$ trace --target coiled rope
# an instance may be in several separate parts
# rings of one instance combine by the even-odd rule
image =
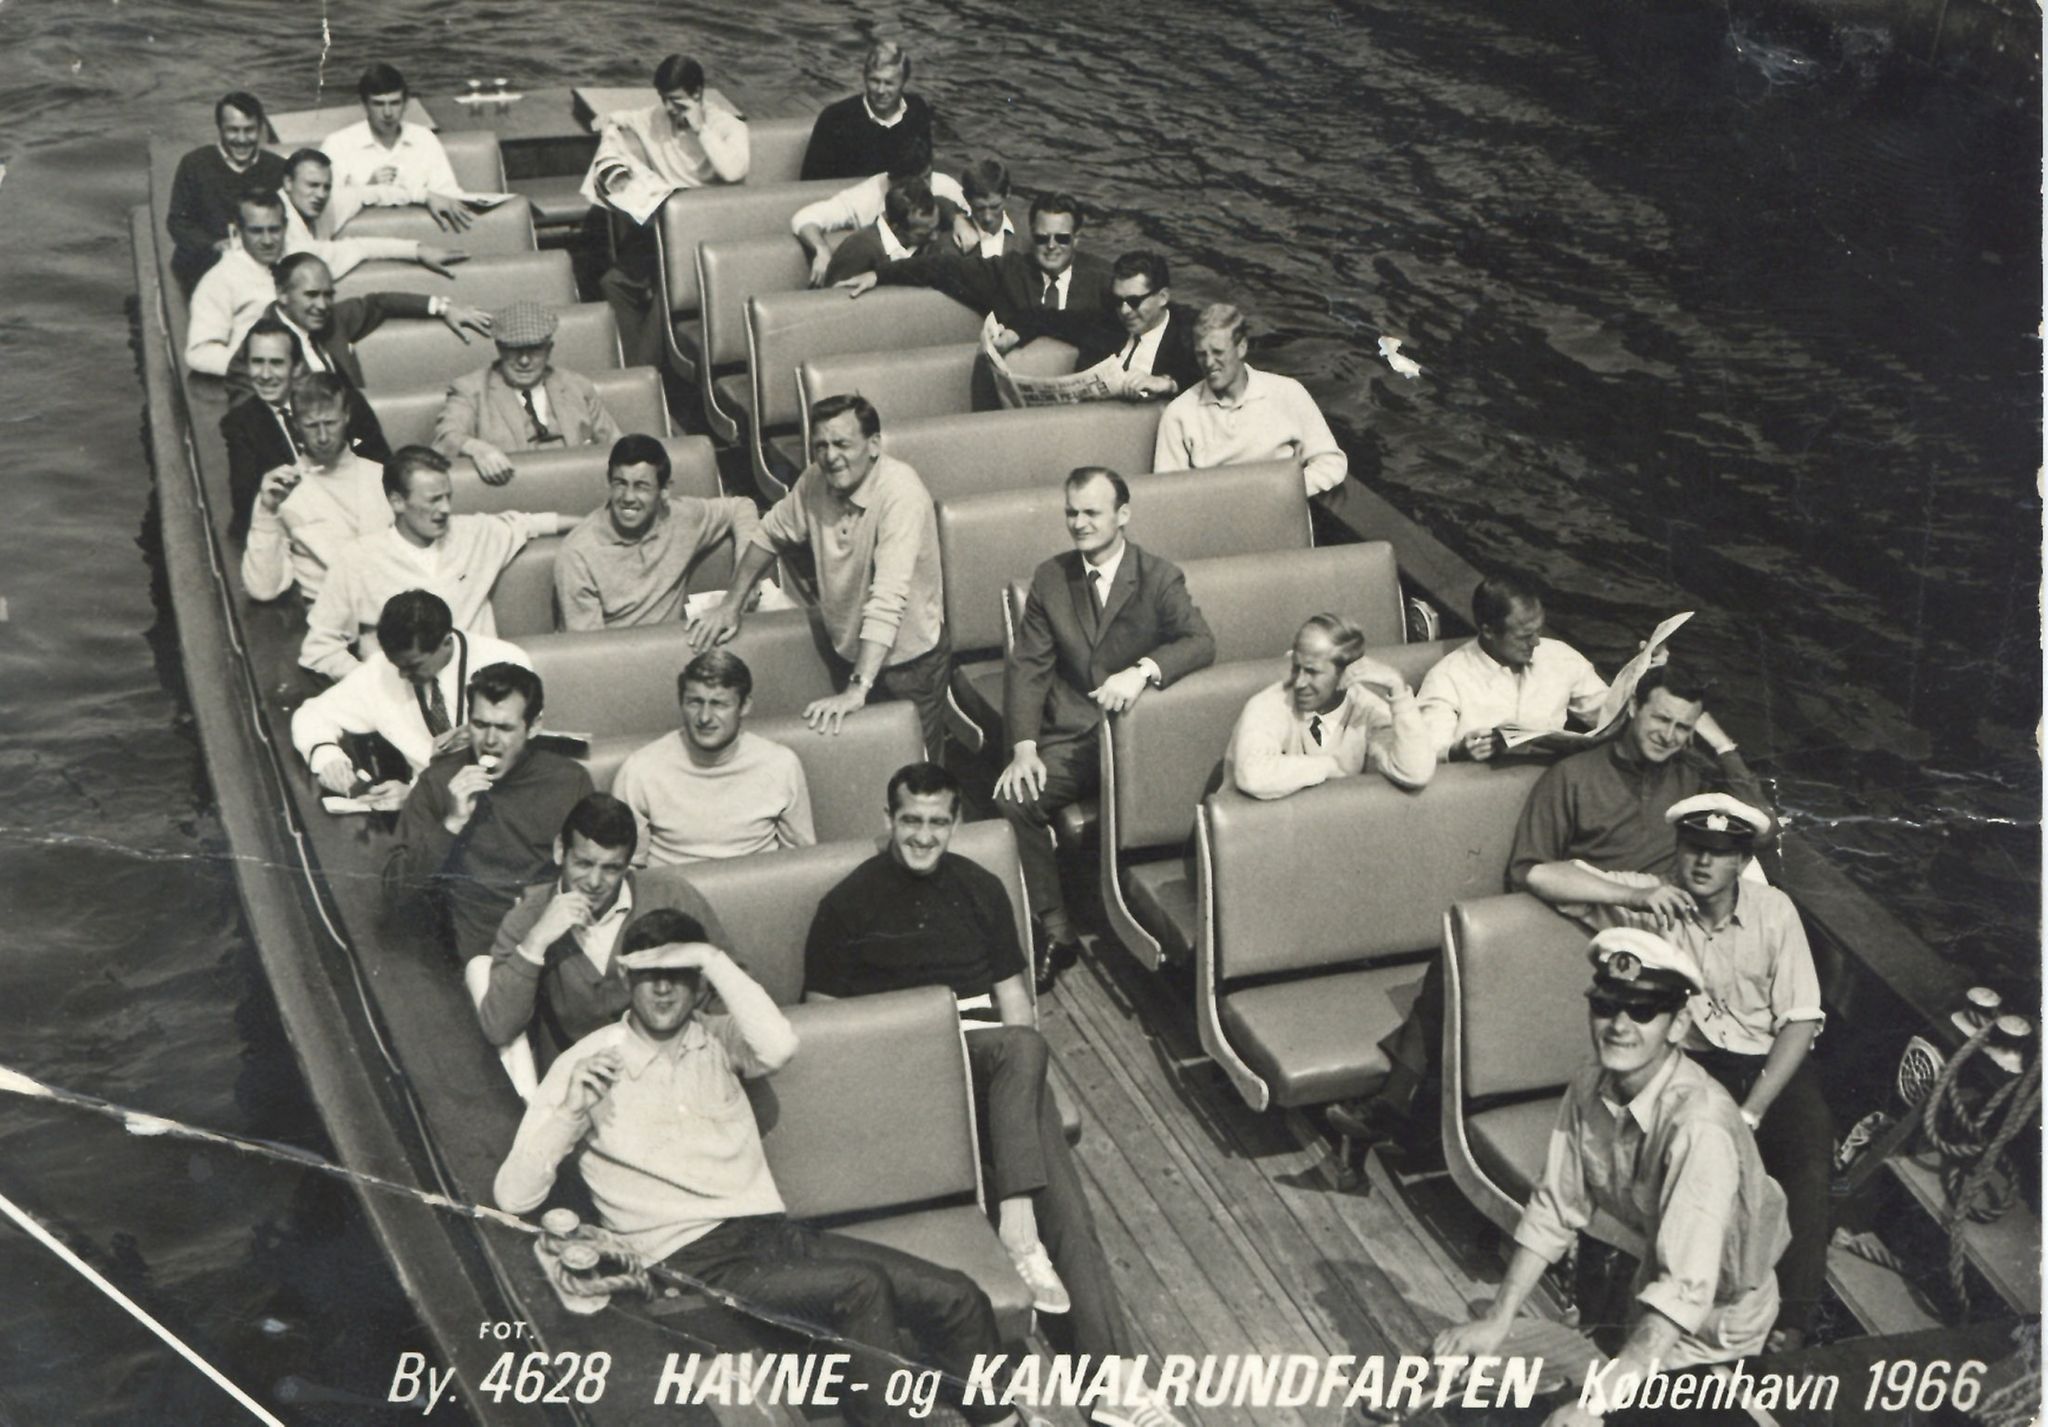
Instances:
[[[1969,1305],[1962,1228],[1966,1222],[1989,1223],[2006,1213],[2017,1199],[2013,1169],[2005,1153],[2012,1140],[2033,1121],[2041,1102],[2041,1063],[2038,1055],[2021,1075],[2008,1080],[1973,1109],[1964,1099],[1959,1071],[1987,1044],[1995,1028],[1987,1023],[1944,1066],[1929,1097],[1922,1127],[1927,1140],[1942,1156],[1941,1178],[1947,1204],[1944,1225],[1950,1236],[1948,1266],[1950,1284],[1966,1311]]]

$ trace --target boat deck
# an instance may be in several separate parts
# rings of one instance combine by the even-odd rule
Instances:
[[[1307,1149],[1281,1114],[1253,1112],[1199,1050],[1185,978],[1144,970],[1112,944],[1095,937],[1081,964],[1064,973],[1054,994],[1041,1002],[1041,1026],[1058,1056],[1063,1089],[1084,1123],[1076,1157],[1096,1205],[1098,1227],[1144,1351],[1153,1354],[1310,1354],[1320,1358],[1424,1353],[1439,1328],[1463,1320],[1499,1279],[1494,1230],[1440,1173],[1402,1183],[1373,1158],[1361,1188],[1332,1193],[1319,1150]],[[1189,1408],[1186,1416],[1206,1424],[1324,1424],[1345,1419],[1332,1408]]]

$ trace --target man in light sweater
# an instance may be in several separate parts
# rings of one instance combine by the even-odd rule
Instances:
[[[1275,799],[1328,780],[1372,770],[1401,788],[1420,789],[1434,773],[1435,761],[1414,695],[1396,669],[1364,656],[1365,635],[1357,625],[1340,614],[1321,613],[1305,621],[1293,645],[1289,677],[1254,694],[1238,719],[1226,759],[1231,779],[1239,790],[1254,798]]]
[[[494,638],[497,631],[489,596],[499,574],[533,537],[558,533],[567,518],[551,511],[453,515],[448,461],[428,447],[401,446],[383,470],[383,492],[395,520],[388,528],[356,539],[340,550],[310,611],[300,659],[302,666],[336,680],[345,677],[372,651],[376,621],[389,597],[406,589],[426,589],[448,603],[458,630]]]
[[[613,793],[632,808],[640,828],[636,866],[659,865],[747,855],[816,843],[808,790],[801,762],[789,748],[744,731],[753,678],[745,662],[727,650],[710,650],[693,658],[677,679],[682,726],[638,750],[625,761],[614,778]]]
[[[329,568],[349,542],[392,524],[392,509],[384,497],[382,468],[349,449],[350,390],[337,374],[301,371],[291,386],[291,415],[304,445],[304,455],[294,464],[276,466],[261,478],[241,566],[244,588],[253,600],[273,600],[296,588],[305,600],[317,597]]]

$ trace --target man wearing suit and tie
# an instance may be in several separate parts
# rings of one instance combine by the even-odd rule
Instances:
[[[479,308],[455,302],[451,297],[380,291],[337,301],[334,278],[326,262],[311,251],[287,254],[272,270],[277,296],[262,316],[282,323],[299,341],[302,359],[310,371],[333,371],[344,378],[360,400],[364,378],[352,345],[391,318],[436,318],[467,345],[471,334],[490,336],[490,316]],[[238,358],[226,374],[231,391],[246,392],[249,383]]]
[[[511,479],[514,468],[506,453],[573,446],[614,444],[623,433],[586,376],[550,364],[557,316],[538,302],[516,302],[491,317],[499,358],[487,368],[457,378],[450,386],[431,443],[445,457],[467,456],[485,481],[499,485]]]
[[[856,297],[878,284],[934,287],[979,312],[994,314],[1004,330],[998,337],[998,349],[1006,352],[1023,342],[1045,334],[1083,346],[1095,329],[1115,320],[1109,267],[1077,249],[1082,217],[1078,201],[1065,193],[1040,195],[1030,210],[1030,248],[985,258],[978,253],[943,252],[886,264],[874,273],[859,275],[840,284]]]
[[[1032,909],[1044,929],[1044,955],[1036,974],[1042,990],[1050,987],[1056,959],[1070,958],[1075,943],[1060,887],[1049,825],[1057,810],[1092,794],[1098,786],[1097,745],[1103,715],[1132,708],[1148,688],[1162,688],[1214,662],[1214,640],[1177,567],[1124,538],[1130,515],[1128,486],[1119,474],[1102,467],[1081,467],[1065,483],[1065,518],[1074,549],[1042,562],[1033,576],[1005,671],[1005,725],[1012,742],[1012,758],[994,785],[998,807],[1015,829]]]
[[[1140,250],[1122,253],[1111,267],[1113,319],[1098,325],[1080,345],[1076,371],[1099,370],[1119,397],[1129,400],[1170,398],[1200,383],[1203,373],[1195,354],[1193,332],[1197,312],[1171,300],[1167,259],[1157,253]]]

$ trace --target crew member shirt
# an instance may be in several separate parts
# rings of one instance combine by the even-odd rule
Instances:
[[[651,525],[635,539],[620,535],[608,508],[601,507],[578,522],[567,534],[558,552],[554,572],[556,596],[563,628],[576,631],[657,623],[683,618],[688,593],[687,580],[691,569],[722,540],[730,539],[736,553],[750,541],[761,520],[753,502],[739,497],[701,498],[669,495],[658,503]]]
[[[259,501],[254,506],[241,568],[244,587],[252,599],[273,600],[296,586],[308,600],[318,596],[329,569],[345,547],[358,538],[391,526],[394,517],[382,486],[382,467],[346,449],[332,469],[309,468],[274,513]]]
[[[1755,807],[1769,807],[1760,784],[1736,748],[1714,758],[1691,746],[1661,764],[1644,761],[1627,727],[1605,744],[1566,757],[1548,768],[1533,788],[1521,814],[1511,850],[1508,884],[1511,891],[1525,888],[1530,867],[1543,862],[1581,860],[1598,870],[1640,872],[1667,878],[1676,861],[1676,832],[1663,816],[1673,803],[1702,792],[1724,791]]]
[[[1590,661],[1562,641],[1539,638],[1528,666],[1516,671],[1494,659],[1474,638],[1449,653],[1426,673],[1417,694],[1436,756],[1441,760],[1468,735],[1507,726],[1520,729],[1564,730],[1570,716],[1589,726],[1596,723],[1609,689]]]
[[[1363,684],[1352,685],[1334,710],[1310,716],[1296,711],[1284,680],[1262,689],[1247,702],[1233,732],[1226,758],[1228,774],[1240,792],[1259,799],[1277,799],[1336,777],[1354,776],[1369,767],[1398,786],[1417,789],[1427,783],[1436,767],[1412,692],[1391,702]]]
[[[806,226],[815,226],[825,232],[863,228],[876,225],[885,215],[890,178],[886,172],[880,172],[798,209],[791,221],[791,232],[800,234]],[[951,203],[957,211],[966,212],[966,198],[958,180],[934,170],[927,179],[932,193],[942,204]]]
[[[612,793],[632,809],[641,830],[634,865],[662,865],[741,856],[816,843],[807,785],[801,761],[788,747],[741,730],[723,761],[707,766],[694,762],[680,730],[662,736],[628,756],[613,779]]]
[[[337,231],[363,207],[423,204],[431,193],[459,197],[464,191],[438,138],[423,126],[402,120],[396,142],[388,149],[376,139],[366,118],[327,136],[320,146],[332,163],[333,187],[330,202],[331,221]],[[388,166],[396,170],[395,182],[374,184],[371,177]]]
[[[478,761],[472,748],[453,751],[433,761],[415,783],[399,813],[395,837],[383,874],[387,897],[397,903],[422,892],[440,899],[447,910],[455,949],[462,961],[489,952],[498,926],[522,890],[553,866],[553,843],[571,809],[594,789],[586,769],[565,757],[529,746],[478,800],[477,807],[460,834],[450,835],[443,821],[455,803],[447,788],[457,771]]]
[[[947,851],[927,876],[909,871],[886,850],[860,864],[820,901],[805,946],[805,990],[842,998],[942,983],[961,1000],[988,996],[996,984],[1023,974],[1027,967],[1017,938],[1014,909],[1001,880],[972,860]]]
[[[651,1041],[626,1017],[587,1036],[554,1062],[536,1090],[493,1187],[495,1199],[508,1212],[525,1213],[547,1201],[560,1162],[580,1146],[579,1170],[605,1226],[622,1237],[644,1263],[659,1262],[730,1219],[783,1213],[785,1207],[771,1176],[749,1098],[740,1081],[772,1073],[796,1052],[796,1033],[766,993],[725,959],[706,975],[730,1014],[693,1016],[668,1042]],[[623,1069],[592,1112],[569,1109],[574,1074],[584,1061],[605,1051],[618,1054]]]
[[[560,520],[554,512],[453,515],[443,536],[425,549],[414,545],[394,526],[347,544],[329,568],[327,579],[308,613],[308,629],[299,659],[302,666],[337,680],[361,662],[348,646],[359,641],[364,653],[375,647],[374,626],[388,598],[409,589],[426,589],[449,604],[456,628],[494,638],[497,630],[489,599],[495,579],[530,539],[558,532]]]
[[[1235,402],[1224,402],[1203,382],[1174,398],[1163,412],[1155,443],[1155,470],[1166,471],[1299,458],[1308,494],[1315,495],[1335,488],[1345,480],[1349,464],[1312,397],[1297,380],[1246,365],[1246,389]]]
[[[431,762],[434,735],[429,731],[426,715],[429,696],[423,686],[412,683],[378,650],[374,651],[339,682],[303,703],[292,713],[291,734],[294,746],[310,767],[314,752],[322,745],[340,746],[342,737],[375,733],[387,740],[406,760],[415,777]],[[469,676],[483,667],[500,662],[531,668],[531,661],[518,646],[498,639],[454,631],[455,650],[432,681],[439,687],[452,729],[468,722],[467,689]]]
[[[1820,985],[1808,939],[1792,898],[1774,886],[1744,879],[1735,882],[1735,903],[1727,923],[1711,932],[1700,922],[1682,920],[1658,934],[1693,953],[1700,966],[1706,990],[1690,999],[1693,1021],[1685,1046],[1696,1051],[1712,1047],[1747,1056],[1767,1056],[1778,1033],[1794,1021],[1825,1022]]]
[[[1549,1140],[1545,1168],[1514,1233],[1515,1241],[1554,1264],[1599,1211],[1637,1237],[1637,1300],[1674,1321],[1683,1332],[1663,1368],[1729,1361],[1761,1350],[1777,1313],[1778,1297],[1774,1266],[1789,1242],[1784,1193],[1768,1174],[1734,1101],[1692,1059],[1673,1053],[1647,1086],[1624,1106],[1606,1098],[1600,1066],[1588,1065],[1570,1083]]]
[[[777,554],[809,545],[817,571],[821,613],[835,652],[849,663],[857,661],[861,643],[868,640],[889,647],[888,667],[904,663],[936,648],[943,634],[943,610],[934,502],[914,470],[899,459],[880,455],[858,490],[842,500],[815,465],[807,467],[787,494],[770,509],[752,538],[754,544]]]
[[[589,928],[579,928],[546,947],[538,962],[518,950],[560,888],[559,878],[529,886],[498,928],[490,951],[491,963],[486,992],[477,1009],[483,1033],[492,1044],[504,1047],[528,1031],[539,1071],[544,1075],[556,1057],[578,1040],[620,1019],[630,1003],[630,982],[614,958],[618,935],[631,917],[638,893],[632,872],[621,881],[610,910]],[[708,941],[722,949],[732,944],[716,913],[694,887],[671,876],[663,880],[660,904],[681,910],[704,926]]]

